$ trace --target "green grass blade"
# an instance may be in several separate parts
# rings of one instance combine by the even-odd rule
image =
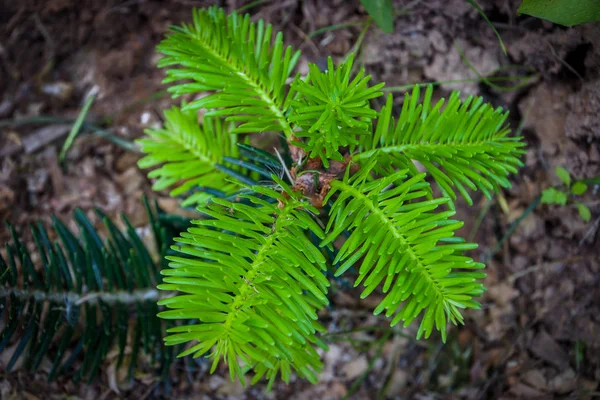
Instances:
[[[59,160],[62,165],[63,163],[67,152],[71,146],[74,140],[80,131],[83,123],[92,104],[95,98],[95,94],[91,94],[87,99],[76,120],[63,146],[59,155]]]

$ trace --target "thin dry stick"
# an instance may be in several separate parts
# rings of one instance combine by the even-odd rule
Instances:
[[[508,283],[512,285],[516,280],[538,270],[560,264],[568,263],[572,263],[582,261],[591,260],[596,257],[592,257],[576,256],[577,257],[572,257],[550,262],[539,263],[526,268],[522,270],[516,272],[510,275],[507,279]]]

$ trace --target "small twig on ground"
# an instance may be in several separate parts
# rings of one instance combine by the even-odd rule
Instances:
[[[556,60],[566,68],[572,73],[583,83],[585,82],[584,78],[567,62],[558,55],[555,50],[551,43],[548,40],[544,39],[544,42],[547,44]]]
[[[539,263],[526,268],[522,270],[516,272],[507,277],[507,281],[511,286],[518,279],[527,275],[533,272],[555,265],[590,260],[595,257],[591,257],[578,256],[572,257],[554,261],[550,262]]]
[[[600,225],[600,218],[599,216],[585,234],[583,238],[581,239],[579,243],[579,247],[582,247],[585,242],[590,236],[594,235]]]
[[[47,45],[48,49],[48,59],[40,71],[36,76],[36,80],[41,81],[47,73],[48,74],[54,65],[55,57],[55,50],[56,46],[54,41],[46,28],[37,13],[33,14],[33,19],[37,29],[39,30],[45,41]]]
[[[290,26],[303,40],[304,42],[305,43],[309,45],[313,51],[316,56],[320,53],[319,49],[312,39],[310,35],[308,35],[294,23],[291,23]]]
[[[0,128],[19,126],[42,124],[51,124],[66,125],[66,131],[63,133],[66,135],[75,120],[71,118],[56,117],[50,116],[34,116],[20,119],[6,120],[0,120]],[[86,121],[82,123],[82,130],[104,138],[125,150],[139,153],[140,149],[136,144],[111,133],[109,129],[104,129],[97,125]],[[0,151],[0,157],[9,156],[24,150],[27,154],[38,150],[41,146],[32,147],[27,145],[38,142],[35,135],[39,135],[42,129],[51,128],[52,127],[44,127],[23,139],[22,144],[6,148]],[[43,135],[48,134],[45,131]],[[44,144],[48,144],[47,140]]]

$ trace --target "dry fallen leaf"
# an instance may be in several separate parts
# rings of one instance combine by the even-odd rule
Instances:
[[[368,368],[368,361],[365,355],[362,355],[357,358],[345,364],[342,368],[342,372],[347,380],[353,380],[357,378],[365,372]]]
[[[391,377],[389,385],[386,392],[387,398],[399,396],[404,388],[405,388],[409,380],[409,376],[408,372],[401,369],[396,369]]]
[[[569,368],[552,379],[549,383],[549,389],[554,392],[561,394],[565,394],[571,392],[576,388],[577,382],[577,375],[573,370]]]
[[[545,330],[541,330],[533,340],[529,348],[536,356],[543,360],[548,362],[561,370],[568,368],[569,364],[569,359],[567,355],[555,340]]]
[[[547,381],[544,375],[541,371],[537,369],[526,371],[522,376],[523,381],[529,385],[539,390],[543,391],[547,390]]]

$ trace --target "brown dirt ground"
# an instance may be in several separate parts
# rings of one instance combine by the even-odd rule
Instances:
[[[597,187],[582,200],[593,210],[590,223],[581,222],[574,207],[537,206],[488,263],[483,310],[468,313],[465,326],[453,329],[446,346],[436,340],[414,341],[415,328],[389,330],[386,320],[370,315],[376,296],[364,302],[340,280],[332,292],[333,307],[321,314],[332,332],[355,331],[330,337],[330,351],[324,355],[325,370],[316,386],[297,380],[288,385],[278,384],[267,394],[262,386],[244,388],[227,380],[225,368],[210,376],[201,362],[196,371],[173,371],[175,389],[170,398],[268,398],[399,398],[434,399],[590,398],[600,394],[600,281],[599,242],[600,204]],[[476,76],[460,59],[456,44],[482,75],[504,65],[521,65],[540,75],[524,88],[503,92],[481,83],[443,84],[436,94],[443,97],[452,89],[484,96],[493,103],[511,110],[511,126],[520,127],[528,143],[526,165],[513,180],[515,186],[490,203],[475,197],[475,208],[460,207],[460,216],[467,221],[463,233],[481,244],[474,256],[483,259],[543,188],[559,183],[553,172],[556,166],[564,166],[578,179],[600,175],[600,25],[594,24],[568,29],[525,16],[516,17],[517,0],[480,1],[490,19],[497,24],[509,52],[504,56],[492,31],[475,10],[462,0],[403,1],[396,1],[396,8],[407,10],[396,17],[394,34],[386,34],[372,26],[361,45],[359,58],[375,80],[394,86],[426,81],[472,78]],[[161,110],[174,100],[153,94],[163,89],[154,48],[171,24],[190,19],[192,7],[214,2],[185,0],[81,1],[57,0],[1,0],[0,5],[0,121],[43,115],[74,118],[90,89],[98,94],[88,118],[124,140],[140,137],[144,128],[160,124]],[[47,222],[52,213],[67,219],[76,206],[88,211],[96,205],[114,216],[126,212],[138,227],[147,223],[138,198],[144,193],[155,198],[169,211],[177,211],[177,203],[164,193],[152,193],[144,173],[135,166],[138,157],[95,135],[81,134],[68,154],[66,171],[58,166],[57,155],[70,126],[63,123],[0,127],[0,218],[21,226],[39,218]],[[342,57],[355,45],[361,28],[353,26],[311,37],[307,36],[320,27],[362,20],[367,16],[357,1],[284,0],[266,1],[249,9],[256,18],[264,18],[285,33],[286,41],[303,51],[301,70],[308,61],[322,63],[326,56]],[[153,379],[142,371],[133,382],[122,382],[109,365],[92,385],[76,385],[65,379],[45,385],[45,374],[1,373],[6,358],[0,355],[0,397],[8,399],[85,398],[157,398]],[[244,5],[245,1],[227,0],[219,3],[230,11]],[[477,229],[479,209],[489,209]],[[9,233],[1,226],[0,243],[6,242]],[[121,395],[112,391],[110,381],[117,382]]]

